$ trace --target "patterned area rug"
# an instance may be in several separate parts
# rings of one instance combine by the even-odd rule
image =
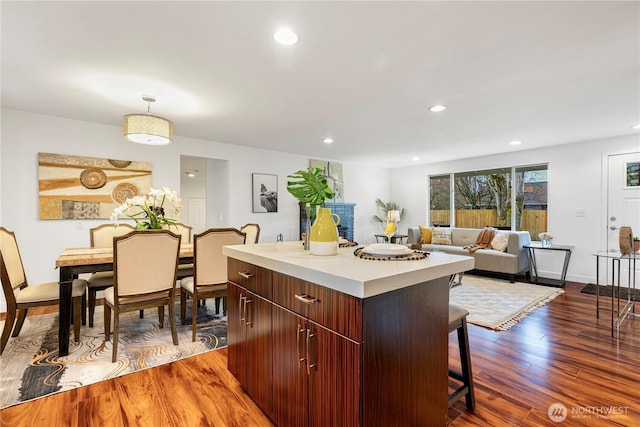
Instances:
[[[140,319],[138,311],[121,314],[117,362],[111,363],[112,343],[104,341],[103,307],[96,307],[94,327],[83,326],[81,330],[81,342],[76,344],[72,338],[68,356],[58,357],[57,332],[58,314],[51,314],[27,317],[19,337],[10,339],[0,359],[0,409],[51,394],[72,389],[140,370],[164,364],[227,346],[227,330],[226,317],[213,316],[214,301],[210,300],[207,305],[199,306],[196,342],[191,342],[191,312],[187,309],[187,324],[183,326],[180,321],[176,321],[179,345],[174,347],[167,318],[168,310],[165,309],[165,328],[159,329],[157,309],[145,310],[144,319]],[[0,324],[0,331],[4,325],[3,320]],[[179,313],[179,303],[175,310]]]
[[[450,291],[450,302],[465,308],[469,311],[467,322],[496,330],[507,330],[536,310],[563,293],[562,289],[518,282],[514,283],[504,280],[468,275],[464,275],[461,285],[453,287]]]

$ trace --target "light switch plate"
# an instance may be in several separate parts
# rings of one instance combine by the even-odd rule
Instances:
[[[586,209],[576,209],[576,217],[586,217]]]

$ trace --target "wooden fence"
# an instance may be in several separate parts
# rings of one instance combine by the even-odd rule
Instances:
[[[463,228],[482,228],[489,225],[497,225],[497,211],[493,209],[463,210],[455,210],[455,226]],[[547,223],[547,210],[533,210],[525,209],[523,212],[523,221],[521,229],[529,232],[531,236],[532,240],[537,240],[539,233],[546,231]],[[431,210],[430,213],[431,224],[445,226],[450,224],[450,210]]]

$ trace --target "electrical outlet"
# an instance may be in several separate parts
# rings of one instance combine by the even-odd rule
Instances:
[[[586,217],[586,209],[576,209],[576,217]]]
[[[76,220],[76,229],[79,230],[83,230],[83,226],[82,221],[78,220]]]

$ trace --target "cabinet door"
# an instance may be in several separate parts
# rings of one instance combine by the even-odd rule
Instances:
[[[295,427],[308,425],[308,394],[306,364],[306,324],[305,319],[275,304],[272,309],[273,382],[273,419],[278,427]]]
[[[272,416],[272,363],[271,316],[272,304],[268,301],[251,292],[246,291],[246,316],[245,320],[246,330],[246,361],[247,365],[246,388],[248,393],[267,415]]]
[[[243,289],[231,282],[228,282],[228,304],[227,313],[228,369],[244,387],[246,383],[245,343],[246,339],[245,332],[246,329],[241,318],[242,305],[244,296]]]
[[[307,349],[309,372],[309,426],[314,427],[334,426],[353,427],[362,425],[361,408],[361,370],[361,345],[309,321],[308,326]]]

